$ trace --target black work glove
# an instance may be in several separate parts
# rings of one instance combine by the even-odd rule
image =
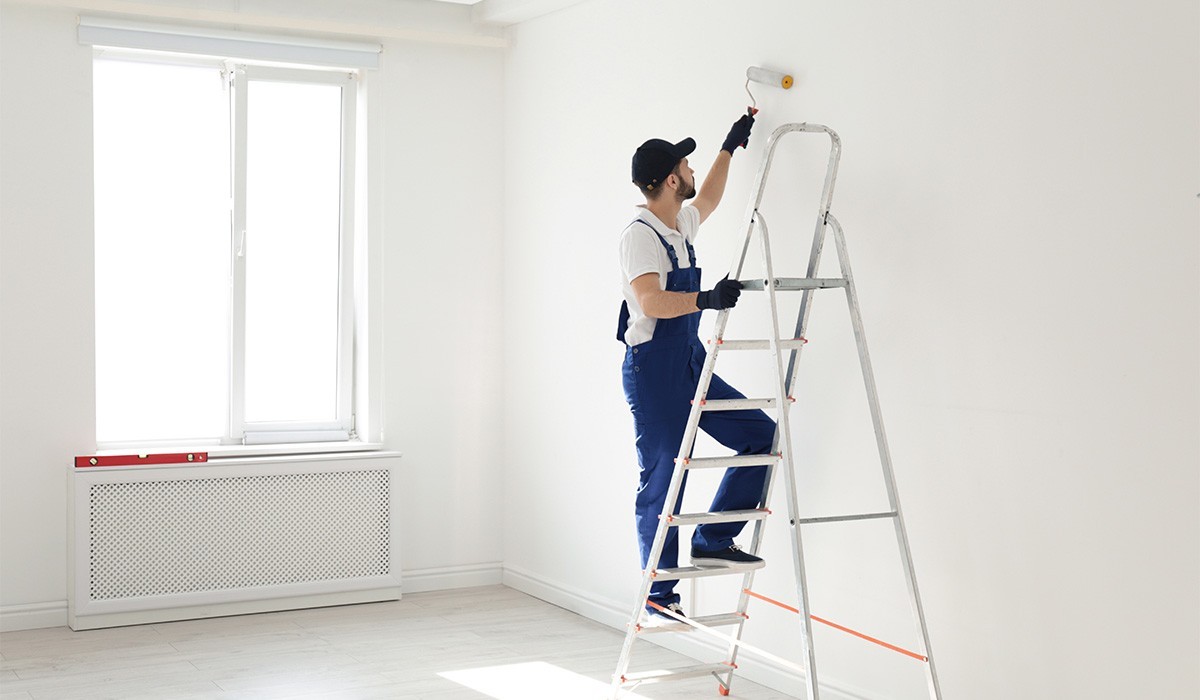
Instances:
[[[734,307],[740,295],[743,284],[737,280],[730,280],[727,276],[716,284],[712,290],[699,292],[696,301],[697,308],[701,310],[708,309],[720,310]]]
[[[727,151],[732,155],[738,146],[745,147],[748,141],[752,127],[754,123],[754,117],[748,113],[734,123],[722,146],[722,150]]]

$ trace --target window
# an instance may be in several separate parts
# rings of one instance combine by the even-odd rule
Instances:
[[[100,55],[94,61],[97,437],[102,446],[163,442],[228,444],[348,440],[353,434],[353,240],[356,77],[352,71],[272,67],[215,60],[135,60]]]

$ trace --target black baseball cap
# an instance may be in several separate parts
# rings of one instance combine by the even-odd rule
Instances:
[[[651,191],[672,172],[678,163],[694,151],[696,146],[695,141],[689,137],[675,144],[661,139],[652,139],[645,142],[636,150],[632,160],[632,177],[634,184],[645,191]]]

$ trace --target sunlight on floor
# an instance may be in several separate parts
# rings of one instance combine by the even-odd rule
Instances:
[[[516,664],[443,672],[438,675],[499,700],[560,700],[567,698],[582,700],[602,700],[608,697],[609,684],[561,668],[545,662],[531,662]],[[623,700],[648,700],[643,696],[625,690],[620,696]]]

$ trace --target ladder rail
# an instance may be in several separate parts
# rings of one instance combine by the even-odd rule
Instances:
[[[667,529],[672,526],[669,519],[674,513],[677,507],[686,473],[685,462],[690,456],[699,428],[699,423],[705,397],[715,370],[715,361],[719,352],[715,349],[707,354],[691,405],[685,431],[675,463],[672,477],[660,516],[654,540],[645,565],[639,591],[626,633],[612,685],[612,697],[617,697],[622,684],[621,679],[628,669],[633,647],[637,636],[636,623],[644,609],[665,544]],[[718,337],[723,333],[728,317],[728,308],[719,311],[713,336]]]
[[[837,133],[825,126],[820,130],[829,135],[831,142],[830,153],[813,236],[806,273],[807,278],[816,278],[824,248],[826,227],[836,181],[841,152],[841,140]],[[811,315],[814,290],[803,290],[794,334],[796,338],[806,337],[807,328]],[[794,390],[799,371],[800,348],[791,351],[787,370],[788,380],[787,387],[790,392]],[[777,130],[778,135],[783,135]]]
[[[783,458],[780,446],[783,432],[780,426],[781,421],[777,421],[771,452],[782,456],[780,460],[771,464],[767,473],[760,502],[761,507],[769,509],[776,479],[775,472]],[[736,610],[744,616],[733,631],[734,638],[740,640],[745,628],[747,618],[745,614],[748,607],[750,598],[746,591],[752,590],[754,578],[758,570],[750,570],[744,576]],[[723,678],[717,678],[727,693],[731,687],[734,667],[740,648],[731,642],[727,657],[727,663],[731,665]],[[765,534],[765,519],[754,522],[750,545],[750,553],[758,556]],[[778,351],[782,345],[777,332],[777,324],[773,318],[772,323],[773,332],[767,342],[776,355],[776,364],[778,364]],[[781,416],[790,410],[791,401],[785,399],[776,403]],[[801,347],[804,343],[795,343],[796,338],[787,342],[794,347]],[[713,343],[718,346],[723,346],[723,342]],[[791,460],[789,443],[789,454],[786,458]]]
[[[835,131],[823,125],[800,123],[780,125],[769,137],[763,162],[755,177],[753,195],[746,212],[747,228],[740,254],[729,271],[733,279],[741,278],[756,222],[760,222],[763,229],[762,239],[768,241],[765,220],[759,211],[768,177],[779,142],[786,134],[799,132],[824,133],[829,136],[831,145],[806,274],[808,278],[816,278],[824,242],[824,228],[831,204],[841,152],[841,139]],[[800,583],[803,567],[802,549],[798,555],[798,506],[792,507],[795,496],[794,471],[789,467],[787,482],[789,506],[789,521],[793,530],[793,558],[798,568],[797,581],[807,611],[806,585]],[[779,409],[779,416],[785,416],[789,407],[785,398],[792,395],[795,387],[803,344],[791,346]],[[793,339],[805,338],[814,290],[806,288],[803,292]],[[774,284],[764,283],[764,288],[771,296],[771,335],[777,360],[779,356],[779,337]],[[811,641],[811,623],[805,614],[802,645],[806,656],[810,657],[810,669],[815,669],[815,655]],[[765,522],[755,522],[750,553],[757,555],[765,532]],[[737,610],[744,613],[749,603],[749,597],[744,591],[751,589],[754,572],[749,572],[745,578]],[[816,673],[811,670],[806,673],[810,700],[816,700],[818,696]],[[761,503],[767,508],[775,474],[772,466]],[[781,430],[778,424],[772,452],[779,453]],[[768,267],[767,280],[775,280],[768,254],[765,258]],[[732,647],[729,656],[730,663],[736,662],[737,648]],[[727,675],[724,685],[727,691],[732,680],[732,669]],[[744,620],[735,631],[739,639],[744,627]],[[790,428],[787,439],[790,443]],[[789,465],[793,464],[788,454]]]
[[[769,137],[763,162],[756,174],[752,190],[754,194],[747,207],[744,220],[748,223],[741,251],[730,270],[730,277],[734,279],[740,278],[749,249],[755,214],[758,210],[764,195],[766,182],[773,162],[778,144],[784,135],[795,132],[824,133],[830,137],[832,143],[830,157],[820,203],[820,212],[817,225],[822,227],[825,214],[829,212],[841,149],[841,141],[836,132],[825,125],[804,123],[784,124],[776,129]],[[811,268],[808,277],[813,276]]]
[[[904,567],[905,580],[913,613],[921,632],[919,651],[926,657],[926,679],[932,697],[940,700],[941,694],[930,644],[924,609],[920,597],[905,524],[896,486],[893,464],[885,432],[876,383],[865,336],[865,331],[848,255],[848,250],[841,225],[835,217],[829,215],[828,220],[832,230],[843,277],[847,280],[846,295],[874,430],[890,509],[895,515],[893,521],[898,547]]]
[[[795,454],[792,448],[789,412],[785,410],[780,412],[780,423],[776,431],[781,437],[780,452],[786,451],[786,459],[782,460],[785,482],[797,596],[802,611],[801,634],[802,651],[807,658],[806,677],[809,700],[819,700],[815,651],[808,593],[807,575],[803,550],[803,544],[798,519],[800,515],[795,467]],[[773,365],[776,377],[775,383],[780,403],[785,403],[793,388],[785,374],[779,342],[778,319],[779,315],[777,292],[774,285],[768,294],[773,339],[775,343]],[[774,279],[773,260],[771,255],[769,234],[765,218],[759,213],[761,243],[769,277]],[[789,354],[799,353],[799,347]]]
[[[823,125],[805,123],[790,123],[779,127],[769,136],[763,163],[756,175],[753,188],[754,193],[746,212],[747,230],[741,253],[729,273],[732,278],[740,278],[748,251],[755,218],[765,192],[765,186],[779,142],[786,134],[801,132],[826,134],[830,139],[830,151],[815,224],[813,240],[805,277],[815,278],[824,247],[824,233],[836,182],[842,146],[840,136],[832,129]],[[810,314],[813,290],[804,290],[793,338],[804,338]],[[787,374],[789,378],[786,385],[788,392],[792,391],[797,376],[801,348],[793,348],[790,354]]]
[[[799,512],[789,414],[789,388],[785,379],[778,322],[779,313],[776,285],[769,285],[767,289],[771,332],[769,337],[772,347],[774,382],[778,409],[774,451],[782,455],[779,464],[783,469],[785,489],[791,534],[791,544],[797,595],[802,611],[800,628],[802,653],[806,661],[805,669],[806,687],[809,700],[819,700],[819,689],[817,683],[816,660],[808,596],[807,576],[803,551],[803,544],[798,522]],[[756,211],[754,220],[758,225],[760,242],[768,279],[775,279],[770,246],[769,229],[762,213]],[[728,689],[732,681],[732,669],[736,667],[738,649],[736,642],[731,644],[728,654],[729,671],[724,686]],[[738,612],[745,613],[751,581],[747,581],[739,596]],[[756,555],[761,544],[761,529],[755,528],[756,539],[752,544],[752,553]],[[735,639],[739,639],[744,625],[739,625],[735,631]]]

